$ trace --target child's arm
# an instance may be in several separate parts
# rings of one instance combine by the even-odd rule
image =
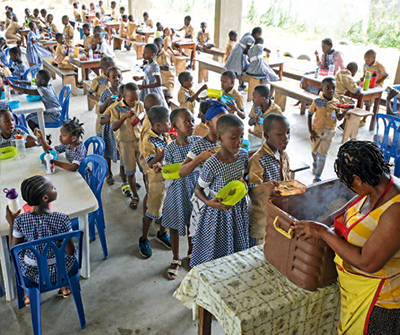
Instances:
[[[6,210],[6,219],[9,224],[9,245],[10,249],[16,245],[24,242],[24,238],[17,238],[13,236],[13,231],[15,218],[21,213],[21,209],[16,213],[12,213],[7,205]]]
[[[113,131],[117,131],[122,125],[125,121],[127,119],[134,116],[135,114],[135,112],[132,108],[130,111],[123,115],[121,117],[119,120],[114,122],[112,128]]]
[[[155,75],[154,77],[156,81],[155,83],[146,85],[138,85],[139,90],[145,89],[149,89],[154,88],[161,87],[161,77],[159,75]]]
[[[155,156],[147,162],[148,166],[153,169],[157,172],[160,172],[162,167],[162,165],[161,163],[164,157],[164,150],[159,150],[161,151],[157,152]],[[161,169],[160,167],[161,165]]]
[[[202,91],[207,90],[207,84],[204,84],[196,93],[187,100],[188,102],[192,102],[196,100],[199,101],[199,98],[198,97]]]
[[[104,113],[109,106],[115,99],[114,100],[113,96],[109,96],[104,103],[100,105],[99,103],[99,113],[102,114]]]
[[[11,88],[18,92],[22,94],[35,95],[40,95],[37,89],[30,89],[21,87],[17,85],[15,85],[10,81],[8,81],[9,84]]]
[[[336,112],[336,117],[338,121],[341,121],[343,119],[347,112],[347,110],[342,111],[344,112]]]
[[[317,137],[318,138],[320,137],[316,135],[318,134],[312,129],[312,114],[309,113],[308,116],[308,127],[310,135],[311,142],[312,141],[316,141]]]
[[[99,101],[99,97],[98,96],[93,94],[94,93],[88,92],[88,96],[89,98],[98,102]]]
[[[109,124],[110,122],[110,117],[103,115],[100,120],[100,124],[103,125]]]
[[[385,75],[381,78],[381,79],[376,82],[376,86],[383,86],[383,82],[388,78],[388,74],[387,74]]]
[[[28,148],[35,147],[36,145],[36,138],[33,136],[29,134],[26,137],[25,147]]]
[[[241,119],[245,119],[245,114],[242,110],[237,107],[236,103],[232,101],[232,102],[227,104],[229,112],[229,113],[234,114],[236,112]]]
[[[186,158],[179,171],[179,176],[182,178],[187,176],[188,175],[193,172],[200,163],[205,161],[217,152],[214,148],[212,148],[205,151],[199,155],[192,159],[188,157]]]
[[[40,129],[36,128],[34,132],[35,136],[37,137],[41,144],[44,151],[45,152],[46,152],[53,149],[52,148],[48,143],[45,138],[43,133]]]
[[[54,160],[54,165],[64,169],[68,171],[72,171],[73,172],[78,170],[79,166],[79,165],[74,163],[64,162],[58,160]]]
[[[212,198],[214,199],[208,200],[208,199],[204,193],[204,188],[202,188],[198,183],[195,188],[195,192],[196,196],[208,206],[216,209],[223,210],[228,210],[232,208],[232,206],[229,206],[222,204],[223,199],[219,198]]]

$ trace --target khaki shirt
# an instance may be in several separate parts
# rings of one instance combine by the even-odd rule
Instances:
[[[73,13],[75,21],[82,21],[82,19],[78,11],[79,10],[74,9]]]
[[[364,78],[365,76],[367,71],[371,73],[371,77],[373,73],[376,69],[377,73],[378,77],[377,76],[377,81],[381,80],[383,77],[387,77],[388,75],[388,74],[385,67],[380,63],[380,62],[376,61],[367,69],[367,67],[365,63],[363,67],[364,74]]]
[[[7,29],[5,33],[5,37],[7,38],[7,34],[9,33],[11,34],[15,34],[19,31],[20,27],[18,23],[14,21],[12,21]]]
[[[119,27],[119,35],[122,37],[127,37],[127,30],[126,23],[122,21],[121,20]]]
[[[88,51],[89,49],[89,45],[92,45],[93,43],[93,35],[86,36],[86,39],[85,39],[83,44],[84,46],[85,51]]]
[[[200,45],[203,45],[207,43],[210,39],[210,35],[208,31],[204,32],[204,34],[202,31],[198,32],[197,38],[199,42]]]
[[[262,117],[264,117],[269,114],[274,113],[283,115],[283,114],[280,107],[271,100],[270,101],[270,106],[267,111],[263,113]],[[257,137],[262,138],[263,134],[263,125],[258,123],[255,123],[257,124],[253,126],[253,129],[249,128],[249,133],[250,133]],[[255,118],[259,116],[255,111],[255,109],[254,105],[253,105],[249,115],[250,117]]]
[[[352,93],[356,93],[359,89],[359,86],[349,70],[347,69],[343,69],[345,70],[341,70],[336,74],[335,78],[336,84],[335,94],[334,97],[339,100],[341,101],[340,96],[345,94],[346,90]]]
[[[101,25],[100,21],[96,16],[92,21],[92,26],[94,27],[99,26]]]
[[[170,37],[168,36],[166,36],[163,41],[164,41],[164,50],[167,50],[168,47],[172,47],[172,41]]]
[[[57,45],[55,53],[55,62],[60,65],[61,63],[62,65],[63,61],[68,61],[69,58],[67,54],[66,56],[66,50],[62,44],[61,43],[57,43]]]
[[[153,27],[153,22],[149,17],[146,21],[146,26]]]
[[[243,109],[244,107],[244,100],[242,95],[234,88],[233,87],[230,91],[225,93],[226,95],[231,97],[235,99],[235,102],[237,106],[239,109]]]
[[[11,24],[11,20],[8,18],[6,18],[5,21],[5,28],[7,29],[10,24]]]
[[[110,84],[106,75],[105,74],[101,74],[101,75],[93,79],[89,92],[95,95],[100,98],[102,93],[106,88],[110,87]],[[102,131],[102,127],[100,123],[100,120],[101,116],[99,112],[99,109],[98,102],[96,102],[96,111],[98,118],[97,116],[96,127],[96,133],[101,135]]]
[[[144,138],[146,135],[151,129],[151,124],[149,119],[146,115],[142,123],[142,127],[140,139],[140,143],[143,142]]]
[[[88,20],[86,16],[87,16],[87,12],[84,10],[82,10],[81,13],[82,22],[88,22]]]
[[[340,110],[336,105],[340,102],[335,98],[329,101],[325,99],[322,92],[320,92],[319,98],[315,99],[312,104],[309,110],[309,114],[315,114],[313,122],[313,130],[320,130],[326,128],[335,129],[337,120],[336,117],[336,113]]]
[[[202,122],[199,123],[199,124],[195,126],[195,130],[194,131],[193,136],[199,136],[204,137],[209,134],[209,129],[207,125]]]
[[[185,38],[187,38],[186,36],[189,35],[191,35],[190,39],[191,38],[195,37],[194,36],[194,29],[190,23],[188,26],[183,26],[182,28],[185,32]]]
[[[52,21],[52,23],[48,25],[48,26],[52,33],[58,33],[58,29],[54,23]]]
[[[112,9],[111,13],[111,17],[116,19],[117,17],[118,19],[118,16],[116,8],[115,8],[113,9]]]
[[[143,140],[140,144],[140,152],[143,157],[146,161],[147,163],[147,159],[151,156],[155,156],[160,152],[164,150],[164,148],[157,147],[149,141],[150,136],[151,137],[160,137],[162,136],[167,145],[172,142],[172,140],[169,133],[162,133],[161,135],[157,135],[151,128],[143,138]]]
[[[139,142],[141,130],[141,127],[140,123],[133,127],[132,128],[131,124],[136,117],[137,116],[144,111],[144,106],[142,102],[138,102],[136,106],[133,108],[136,114],[135,116],[126,119],[121,126],[115,133],[116,140],[119,142],[129,142],[133,141],[135,142]],[[109,112],[111,116],[110,118],[110,122],[113,123],[120,120],[123,114],[125,114],[131,110],[132,108],[126,105],[124,99],[115,105],[109,107]]]
[[[128,39],[132,40],[136,39],[137,36],[136,31],[137,27],[138,29],[138,25],[134,22],[128,22],[126,34]]]
[[[69,45],[67,46],[72,46],[73,42],[73,40],[74,32],[72,26],[69,24],[68,24],[64,27],[63,32],[63,34],[67,44]]]
[[[161,75],[162,85],[166,86],[168,88],[173,87],[175,79],[174,70],[171,64],[170,57],[163,49],[158,53],[156,61],[159,65],[160,66],[169,66],[169,70],[160,70]]]
[[[227,44],[225,51],[225,53],[223,59],[223,63],[226,63],[229,57],[231,52],[232,52],[233,48],[234,47],[236,43],[232,41],[229,41]]]
[[[195,107],[196,101],[190,102],[187,100],[192,97],[195,93],[192,89],[187,89],[181,86],[178,93],[178,102],[180,103],[180,107],[182,108],[186,108],[193,113]]]
[[[101,14],[105,14],[105,9],[102,7],[100,7],[100,12]]]

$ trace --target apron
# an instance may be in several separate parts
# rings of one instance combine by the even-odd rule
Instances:
[[[345,262],[337,254],[334,260],[336,264],[341,295],[341,306],[340,319],[338,325],[338,334],[355,335],[366,334],[370,315],[375,305],[386,278],[378,277],[372,275],[368,276],[350,271],[346,268]],[[360,222],[369,215],[371,211],[375,209],[375,205],[388,193],[394,181],[392,176],[390,182],[369,212],[364,215],[348,228],[343,219],[344,213],[364,198],[359,196],[345,211],[336,217],[334,227],[337,234],[341,236],[347,241],[350,231]]]

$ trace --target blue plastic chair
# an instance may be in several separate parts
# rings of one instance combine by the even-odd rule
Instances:
[[[86,327],[86,323],[80,290],[79,277],[79,271],[82,261],[82,251],[83,231],[73,231],[16,245],[10,250],[13,263],[15,268],[17,289],[18,307],[20,309],[25,306],[24,299],[24,290],[29,294],[33,331],[35,335],[41,335],[41,314],[40,297],[41,293],[51,291],[62,287],[69,286],[73,295],[78,313],[80,324],[82,329]],[[33,283],[28,278],[23,277],[18,257],[19,252],[29,249],[35,256],[38,264],[39,284]],[[65,261],[66,248],[68,241],[72,238],[77,238],[79,242],[78,255],[78,263],[73,266],[68,274]],[[55,283],[51,282],[48,270],[47,256],[50,249],[52,249],[55,255],[57,272],[57,278]],[[35,248],[40,245],[44,245],[42,254]],[[54,242],[63,240],[61,247],[59,249]]]
[[[399,178],[400,174],[400,151],[399,147],[400,131],[400,118],[392,115],[382,114],[377,114],[377,126],[375,138],[376,143],[380,148],[384,155],[385,160],[388,161],[393,157],[395,164],[394,175]],[[379,131],[383,124],[383,133]]]
[[[4,294],[1,284],[0,286],[0,296],[1,298]]]
[[[393,99],[393,103],[392,110],[393,112],[397,112],[398,110],[398,101],[397,97],[394,97]],[[394,85],[393,88],[399,90],[400,90],[400,85]]]
[[[52,124],[46,123],[45,126],[47,128],[59,128],[63,125],[63,121],[67,121],[69,118],[69,108],[70,98],[72,91],[72,85],[67,85],[62,88],[62,89],[60,93],[59,99],[62,109],[61,114],[57,123]],[[61,98],[62,95],[62,100]]]
[[[89,148],[92,143],[93,150],[92,150],[95,155],[103,156],[105,149],[105,144],[104,140],[100,137],[96,136],[91,136],[93,137],[88,138],[84,143],[87,153],[89,152]]]
[[[28,75],[31,74],[31,78],[35,78],[37,73],[38,73],[41,68],[41,64],[33,66],[32,67],[26,70],[22,77],[22,80],[29,81],[28,79]]]
[[[25,127],[26,128],[28,127],[25,116],[24,114],[17,114],[13,113],[15,124],[16,125],[20,125]]]
[[[12,62],[9,56],[9,49],[11,48],[6,48],[5,50],[5,54],[8,58],[8,64],[3,64],[6,66],[10,68],[11,66],[12,68]]]
[[[15,127],[16,128],[23,130],[25,133],[30,134],[30,133],[27,127],[24,127],[26,126],[16,124]]]
[[[98,202],[98,209],[94,212],[89,214],[89,234],[91,241],[96,241],[95,230],[96,225],[99,236],[103,251],[104,259],[108,259],[108,252],[105,233],[106,229],[103,209],[101,195],[102,189],[106,175],[108,171],[108,166],[106,160],[101,156],[93,154],[86,157],[81,163],[78,171],[84,179],[87,166],[91,163],[91,169],[92,171],[90,181],[86,180]],[[72,222],[72,228],[75,230],[79,229],[78,219],[74,219]]]

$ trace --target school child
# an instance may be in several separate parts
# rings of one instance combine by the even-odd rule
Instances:
[[[273,113],[282,114],[281,108],[270,99],[270,93],[269,88],[265,85],[259,85],[254,88],[253,94],[253,105],[249,115],[249,126],[255,126],[251,129],[249,129],[249,133],[257,137],[262,138],[263,132],[263,127],[262,122],[266,115]]]
[[[93,27],[97,26],[101,24],[101,16],[100,12],[96,12],[95,17],[92,21],[92,25]]]
[[[118,32],[121,37],[126,38],[127,36],[127,25],[126,27],[128,20],[128,16],[124,14],[124,15],[121,16],[121,20]]]
[[[129,15],[128,17],[127,32],[127,38],[131,41],[142,41],[142,37],[136,34],[136,30],[138,27],[138,26],[135,22],[133,15]]]
[[[321,181],[321,177],[332,141],[335,135],[336,121],[344,118],[346,111],[341,112],[341,111],[337,106],[338,100],[334,98],[334,94],[336,85],[335,81],[332,77],[328,77],[322,80],[321,87],[322,91],[317,99],[314,100],[309,110],[308,119],[308,127],[310,135],[313,161],[313,169],[312,171],[315,176],[313,183]],[[315,115],[314,120],[312,120],[314,113]]]
[[[156,31],[154,37],[157,38],[163,38],[163,32],[164,28],[161,22],[157,22],[156,25]]]
[[[194,171],[183,178],[172,180],[171,183],[166,182],[167,191],[164,203],[162,218],[162,226],[169,229],[173,259],[167,273],[168,278],[172,280],[176,279],[181,262],[179,255],[179,236],[186,236],[188,230],[192,208],[190,200],[193,194],[198,178],[198,171]],[[174,141],[166,146],[164,154],[163,165],[167,165],[179,163],[183,163],[193,144],[202,137],[192,136],[194,129],[194,118],[192,113],[185,108],[178,108],[173,110],[170,116],[170,120],[175,130],[177,130],[178,136]],[[188,235],[188,255],[190,255],[192,248],[191,239]]]
[[[329,38],[325,38],[327,39],[322,40],[321,46],[323,53],[320,60],[318,51],[315,51],[315,53],[317,64],[321,69],[329,70],[329,65],[333,62],[335,66],[334,70],[334,74],[335,74],[340,70],[344,69],[343,55],[340,52],[333,49],[333,43],[331,39]]]
[[[78,10],[78,2],[74,2],[73,5],[74,10],[73,11],[74,20],[80,22],[82,22],[82,19],[80,14]]]
[[[5,38],[11,42],[16,42],[14,43],[20,44],[21,42],[21,36],[19,32],[20,30],[20,25],[19,27],[17,16],[13,16],[10,24],[6,30],[5,33]]]
[[[123,15],[126,15],[124,14],[125,12],[125,7],[120,7],[119,12],[119,17],[121,21]]]
[[[87,23],[86,23],[82,26],[83,38],[83,44],[78,45],[83,48],[86,53],[88,53],[93,43],[93,35],[89,32],[91,32],[90,25]]]
[[[236,76],[234,72],[229,70],[224,72],[221,76],[221,87],[225,95],[231,97],[235,100],[234,103],[234,107],[233,104],[229,104],[228,108],[229,107],[233,107],[231,112],[237,111],[238,116],[242,119],[246,118],[245,117],[244,108],[244,101],[243,97],[234,87]]]
[[[41,16],[39,18],[40,23],[41,21],[41,25],[44,29],[47,25],[47,19],[46,21],[47,15],[47,10],[43,8],[43,9],[40,10],[40,14]]]
[[[88,12],[86,6],[87,5],[82,5],[81,15],[82,21],[83,22],[87,22],[88,24],[88,16],[87,18]]]
[[[165,28],[164,31],[164,37],[163,42],[164,46],[164,50],[168,52],[173,55],[175,55],[177,56],[181,54],[178,50],[174,50],[173,48],[172,37],[172,32],[171,28]]]
[[[165,52],[162,38],[156,38],[153,43],[157,46],[158,50],[156,61],[160,68],[161,78],[162,84],[168,89],[164,92],[164,96],[167,102],[172,98],[173,88],[174,90],[175,78],[174,69],[171,63],[170,56]]]
[[[53,21],[54,18],[52,14],[48,14],[46,17],[46,21],[48,29],[50,30],[52,34],[55,34],[59,32],[58,29]]]
[[[196,136],[206,137],[209,132],[209,129],[206,124],[205,115],[209,107],[213,104],[208,101],[201,101],[200,104],[198,116],[199,120],[200,118],[200,123],[196,125],[194,131],[193,135]]]
[[[90,3],[89,6],[89,13],[90,15],[94,15],[96,12],[94,3]]]
[[[146,12],[144,12],[143,15],[143,25],[146,27],[153,28],[153,21],[149,18],[149,14]]]
[[[25,8],[24,12],[25,14],[25,24],[29,24],[30,21],[34,18],[33,15],[31,15],[29,8]]]
[[[54,55],[36,42],[40,41],[40,36],[36,34],[36,29],[37,29],[36,25],[32,20],[29,24],[29,27],[30,31],[27,37],[27,44],[26,51],[28,60],[31,66],[32,65],[43,64],[43,58],[46,57],[51,57]]]
[[[204,162],[214,154],[216,153],[216,148],[219,144],[217,129],[217,120],[223,115],[228,113],[227,106],[219,102],[210,100],[208,101],[211,105],[206,112],[205,117],[205,122],[209,130],[207,135],[194,143],[189,152],[179,172],[180,177],[185,177],[197,169],[201,172]],[[204,203],[194,194],[191,199],[193,209],[191,214],[189,230],[192,237],[195,235],[196,230],[200,213],[204,205]]]
[[[68,16],[66,15],[65,14],[62,18],[62,24],[64,25],[63,34],[65,38],[66,43],[68,47],[73,47],[73,43],[74,35],[73,27],[70,25]]]
[[[102,93],[105,89],[109,87],[109,83],[108,78],[106,75],[108,69],[115,66],[115,63],[113,59],[109,57],[103,57],[100,61],[100,67],[102,74],[97,77],[93,80],[90,88],[88,94],[89,98],[96,101],[96,112],[97,116],[96,125],[96,135],[101,137],[102,131],[102,127],[100,123],[101,116],[99,112],[99,108],[98,103]]]
[[[164,156],[165,147],[171,142],[168,132],[171,126],[169,118],[169,112],[167,108],[160,106],[154,106],[149,111],[147,115],[151,124],[151,130],[147,133],[143,139],[140,150],[149,168],[146,175],[147,190],[148,194],[147,209],[146,214],[143,219],[143,228],[142,235],[139,240],[139,254],[145,258],[149,258],[153,255],[148,238],[151,225],[153,220],[161,219],[162,215],[163,206],[166,193],[164,180],[161,173],[162,163]],[[171,249],[170,237],[166,231],[166,228],[161,225],[156,237],[156,241],[164,245],[166,248]]]
[[[263,81],[264,84],[275,81],[279,81],[279,78],[271,67],[266,62],[263,54],[265,50],[268,54],[271,51],[267,49],[263,46],[264,41],[262,37],[257,37],[254,44],[248,51],[248,55],[250,62],[249,66],[245,72],[249,74],[255,76],[264,76],[266,77]]]
[[[68,163],[60,160],[54,160],[54,165],[69,171],[77,171],[81,163],[87,155],[86,147],[85,146],[81,139],[84,134],[83,123],[80,123],[78,119],[74,117],[75,118],[64,121],[60,131],[60,145],[54,147],[54,150],[58,155],[64,153]],[[41,143],[44,152],[46,152],[53,149],[48,143],[44,137],[43,133],[40,129],[36,128],[34,133]]]
[[[246,33],[241,39],[234,47],[225,65],[228,70],[232,70],[237,76],[241,76],[248,69],[249,63],[247,59],[246,54],[249,49],[253,44],[256,38],[261,37],[262,33],[262,29],[259,27],[257,27],[252,30],[252,33]],[[242,82],[239,86],[239,91],[244,90],[245,86]]]
[[[95,26],[93,29],[93,34],[98,33],[102,34],[103,32],[103,30],[101,26]]]
[[[194,37],[195,32],[193,27],[191,24],[191,16],[186,16],[184,19],[184,26],[180,29],[176,31],[184,31],[184,38],[187,39],[193,39]],[[191,54],[190,63],[188,67],[186,68],[191,69],[193,65],[194,53],[192,52]]]
[[[124,99],[121,101],[107,112],[111,115],[110,119],[117,143],[118,150],[121,162],[128,180],[128,183],[124,182],[122,186],[122,191],[124,195],[129,194],[131,198],[129,207],[134,210],[136,210],[140,200],[136,188],[136,176],[135,178],[136,169],[139,153],[139,144],[141,125],[133,127],[130,125],[136,117],[138,115],[144,111],[143,103],[138,101],[139,89],[134,83],[127,83],[124,88]]]
[[[199,95],[209,87],[205,84],[196,92],[192,91],[193,81],[193,77],[190,72],[184,71],[179,74],[178,80],[181,85],[178,94],[178,100],[181,108],[186,108],[193,113],[195,107],[196,101],[200,101]]]
[[[40,70],[36,75],[35,82],[38,89],[29,88],[25,88],[17,85],[19,84],[23,84],[27,86],[31,86],[31,81],[13,81],[15,82],[8,81],[11,88],[16,91],[22,94],[36,95],[40,95],[42,101],[45,107],[44,116],[44,120],[46,124],[52,124],[57,123],[61,114],[62,109],[57,95],[53,87],[50,82],[51,78],[51,73],[47,70]],[[33,130],[38,127],[38,118],[37,113],[32,113],[27,115],[26,120],[29,126]]]
[[[100,12],[102,16],[106,13],[105,9],[103,7],[103,1],[99,1],[98,5],[99,9]]]
[[[95,45],[95,48],[94,53],[100,54],[102,58],[103,57],[109,57],[114,58],[115,56],[109,45],[105,42],[104,43],[103,35],[100,33],[94,33],[93,36],[93,45]]]
[[[112,10],[111,13],[111,18],[113,19],[117,19],[118,17],[117,11],[116,8],[116,1],[111,1],[110,5]]]
[[[162,105],[167,108],[168,106],[165,100],[163,92],[161,87],[162,83],[160,71],[160,67],[155,60],[155,58],[158,52],[158,49],[156,45],[151,43],[152,44],[146,44],[144,48],[143,58],[148,62],[145,69],[144,74],[144,78],[142,84],[138,86],[140,91],[140,100],[143,101],[146,96],[150,93],[155,93],[159,94],[162,100]]]
[[[10,25],[12,21],[12,17],[13,17],[11,12],[7,11],[6,14],[5,25],[5,29],[7,29]]]
[[[12,145],[12,141],[15,140],[15,135],[23,135],[25,138],[25,147],[28,148],[36,146],[36,138],[31,135],[20,129],[15,127],[15,122],[13,114],[11,110],[0,108],[0,148],[6,147]]]
[[[244,132],[243,122],[235,115],[224,115],[219,118],[217,123],[218,137],[221,147],[219,151],[205,162],[201,171],[195,190],[196,196],[206,204],[201,211],[195,236],[193,238],[193,250],[190,263],[191,267],[235,253],[249,248],[249,230],[247,196],[233,206],[228,206],[221,203],[221,199],[216,198],[217,193],[227,184],[234,180],[243,180],[247,172],[248,158],[247,150],[241,149]],[[209,189],[209,194],[205,194],[204,189]]]
[[[42,30],[43,27],[41,23],[39,13],[40,13],[38,8],[35,8],[33,12],[33,17],[31,21],[35,23],[37,27],[38,30]]]
[[[265,116],[263,127],[265,142],[250,159],[248,164],[249,178],[248,186],[252,205],[249,214],[250,238],[250,245],[257,245],[263,244],[265,240],[266,218],[268,214],[265,209],[269,197],[275,193],[273,189],[276,184],[269,181],[285,181],[290,180],[289,158],[285,150],[290,139],[290,124],[286,117],[280,114],[272,113]]]
[[[115,96],[119,95],[119,87],[121,83],[122,79],[122,72],[116,67],[110,67],[106,73],[110,86],[103,91],[99,100],[99,113],[103,115],[107,108],[114,103],[116,99]],[[106,160],[108,164],[108,172],[106,182],[110,185],[114,184],[114,181],[111,168],[111,162],[112,160],[115,164],[119,158],[118,155],[116,140],[110,124],[105,124],[102,128],[102,137],[106,145],[104,155],[103,155]],[[111,108],[115,108],[115,104],[114,106]],[[111,117],[111,112],[109,116]]]
[[[23,199],[29,206],[33,206],[33,211],[25,213],[18,212],[13,214],[7,205],[6,218],[9,224],[9,244],[10,248],[22,243],[28,242],[47,237],[72,231],[71,221],[67,214],[56,212],[52,212],[49,207],[50,203],[57,199],[57,190],[49,179],[43,176],[36,175],[24,180],[21,185],[21,194]],[[19,255],[18,261],[21,267],[23,276],[27,282],[39,283],[38,268],[36,263],[35,265],[36,258],[32,252],[28,250],[23,254]],[[78,265],[75,257],[76,251],[72,238],[67,244],[66,249],[65,261],[68,272],[73,271],[78,271]],[[54,254],[51,249],[48,253],[48,269],[51,280],[55,282],[57,277],[57,272]],[[58,290],[57,296],[68,298],[72,295],[69,286],[65,286]],[[25,305],[29,306],[30,302],[27,294],[25,291],[24,300]],[[54,241],[55,245],[60,248],[62,241]],[[39,252],[43,252],[43,245],[37,247]]]
[[[21,50],[19,46],[17,46],[10,49],[9,50],[9,56],[11,60],[11,66],[10,70],[13,75],[13,76],[22,78],[23,74],[26,72],[27,68],[21,58]]]
[[[201,51],[205,49],[209,49],[216,46],[212,43],[211,42],[211,38],[209,33],[207,30],[207,24],[206,22],[202,22],[200,27],[201,29],[202,30],[198,32],[197,39],[197,48]]]

